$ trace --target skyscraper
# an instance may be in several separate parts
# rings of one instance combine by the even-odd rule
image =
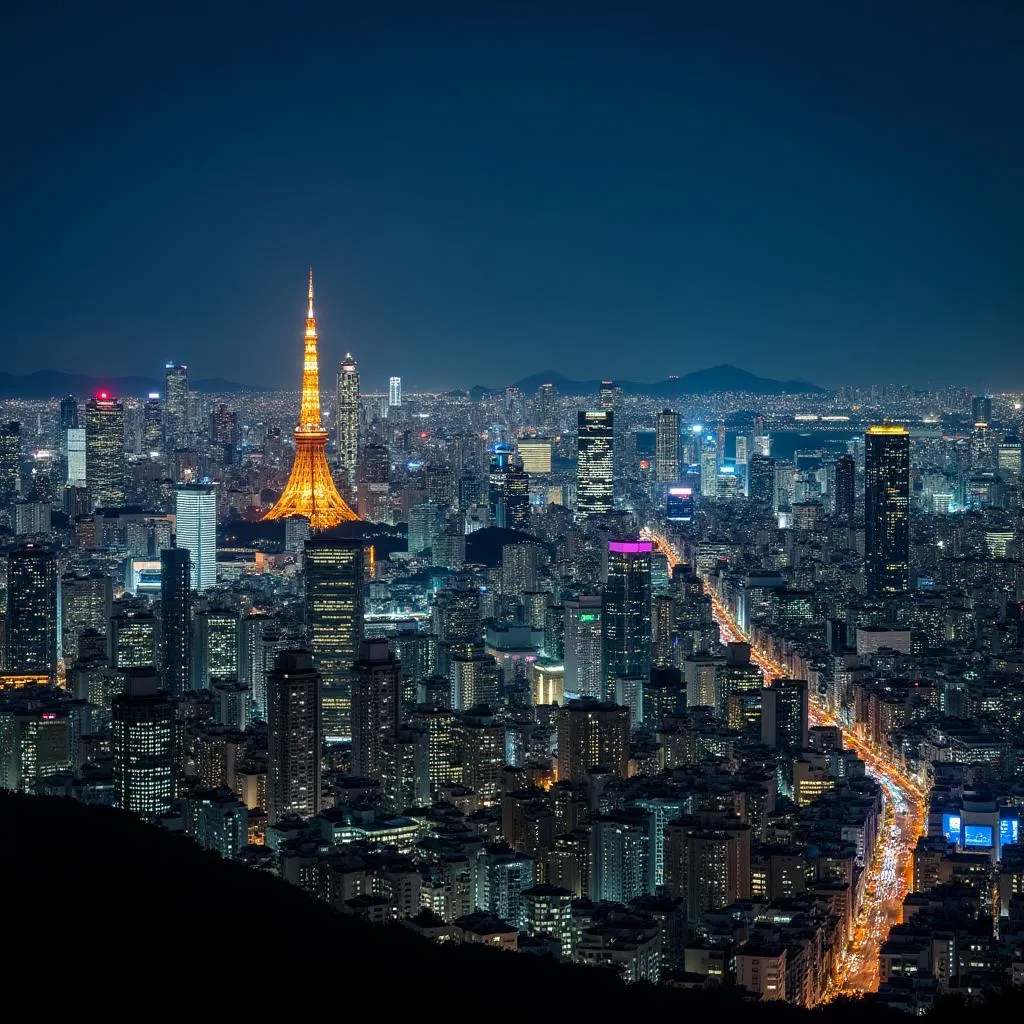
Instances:
[[[193,617],[193,686],[197,689],[209,688],[214,679],[226,679],[237,680],[239,673],[239,643],[240,621],[237,609],[228,607],[213,607],[197,611]]]
[[[165,367],[165,384],[163,418],[164,444],[166,451],[170,452],[177,448],[187,446],[189,393],[188,366],[168,362]]]
[[[151,392],[143,408],[142,439],[142,450],[145,455],[164,450],[163,409],[159,393]]]
[[[99,572],[86,573],[68,573],[62,576],[60,590],[61,618],[61,656],[67,664],[78,657],[79,636],[89,628],[106,636],[112,609],[112,580],[110,576]]]
[[[834,492],[835,498],[835,515],[837,520],[846,525],[852,526],[855,518],[855,462],[851,455],[844,455],[835,462]]]
[[[992,401],[990,396],[986,395],[978,395],[973,397],[972,402],[972,421],[975,426],[983,424],[987,426],[992,424]]]
[[[359,447],[359,410],[360,380],[356,360],[347,352],[340,365],[337,378],[337,395],[338,411],[337,434],[338,448],[341,465],[348,470],[350,483],[355,484],[357,462]]]
[[[387,639],[361,641],[352,671],[352,771],[355,775],[380,780],[384,766],[384,752],[387,742],[395,736],[399,727],[402,679],[400,664],[391,652]]]
[[[604,691],[602,676],[602,597],[595,595],[586,595],[564,601],[564,687],[566,692],[581,697],[601,698]]]
[[[392,376],[389,380],[389,398],[388,402],[389,408],[397,408],[402,406],[402,384],[401,377],[397,376]]]
[[[20,489],[21,459],[21,425],[16,421],[0,425],[0,504],[12,501]]]
[[[104,391],[95,398],[88,400],[86,407],[86,479],[93,507],[122,507],[125,503],[125,455],[124,406],[113,399]]]
[[[328,435],[321,421],[316,319],[314,309],[313,275],[310,270],[304,346],[304,360],[301,402],[299,420],[294,432],[295,454],[290,474],[284,490],[276,503],[264,516],[264,520],[286,519],[298,515],[307,518],[314,530],[326,529],[359,518],[339,494],[330,472],[325,453]]]
[[[520,460],[512,458],[504,478],[502,499],[505,517],[504,525],[508,528],[526,532],[531,529],[529,491],[529,477]]]
[[[579,782],[585,781],[588,771],[593,768],[603,768],[620,777],[625,777],[628,763],[630,735],[630,717],[628,708],[587,698],[569,702],[554,712],[557,736],[558,777],[560,781]]]
[[[183,484],[175,488],[176,526],[176,547],[189,551],[190,555],[192,589],[201,592],[216,585],[216,545],[217,503],[215,485]]]
[[[761,713],[762,741],[770,747],[791,752],[798,752],[806,749],[808,744],[808,685],[806,680],[794,679],[776,679],[772,684],[761,691]]]
[[[85,428],[68,428],[63,435],[63,441],[66,464],[66,471],[65,482],[67,486],[78,487],[83,487],[87,485],[87,445]]]
[[[707,435],[704,439],[700,451],[700,493],[702,498],[716,499],[718,494],[718,476],[720,465],[716,440],[714,435]]]
[[[752,454],[749,459],[747,474],[747,492],[750,500],[766,505],[772,504],[774,499],[775,477],[775,460],[767,456],[759,454]]]
[[[111,740],[113,763],[115,806],[144,817],[161,813],[169,809],[173,793],[174,711],[169,696],[159,689],[158,679],[152,667],[127,671],[126,691],[113,701]]]
[[[277,654],[273,670],[267,677],[268,732],[267,803],[268,823],[275,824],[289,813],[309,817],[319,813],[321,806],[321,674],[315,669],[310,653],[302,650],[285,650]]]
[[[77,398],[73,395],[69,395],[61,400],[59,412],[59,424],[61,435],[68,429],[74,429],[79,427],[79,408]]]
[[[655,466],[657,478],[662,483],[674,483],[678,481],[680,473],[680,419],[679,414],[669,410],[665,410],[657,414],[656,429],[656,453]]]
[[[192,581],[190,551],[178,547],[161,550],[161,639],[163,688],[175,697],[189,689],[191,682],[192,656]]]
[[[647,680],[651,667],[651,564],[652,542],[644,540],[637,541],[608,541],[608,567],[602,602],[602,655],[605,698],[613,699],[616,679]]]
[[[57,612],[58,577],[56,555],[38,544],[26,544],[7,555],[7,669],[14,672],[47,674],[56,680],[58,637]]]
[[[610,409],[599,411],[579,411],[578,416],[576,519],[581,520],[612,512],[614,505],[614,412]]]
[[[882,595],[903,593],[909,589],[909,494],[910,454],[909,432],[905,427],[889,424],[868,427],[865,439],[865,574],[868,593]]]
[[[323,679],[323,733],[327,739],[348,739],[351,735],[351,671],[363,633],[364,595],[364,551],[361,541],[322,535],[305,542],[303,568],[305,584],[305,623],[313,660]]]

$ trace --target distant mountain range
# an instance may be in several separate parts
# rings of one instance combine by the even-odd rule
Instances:
[[[669,399],[683,395],[728,392],[743,392],[762,395],[823,393],[827,390],[800,380],[782,381],[761,377],[727,364],[689,373],[650,384],[616,379],[615,384],[626,394],[640,394]],[[552,384],[561,394],[580,395],[598,393],[601,380],[582,381],[569,379],[556,372],[549,371],[532,375],[516,382],[513,386],[529,396],[544,384]],[[483,392],[503,389],[478,388]]]
[[[129,396],[144,396],[152,392],[164,392],[163,380],[139,376],[99,378],[78,374],[69,374],[56,371],[39,371],[28,375],[18,375],[0,372],[0,399],[23,399],[38,400],[73,395],[79,398],[90,398],[104,389],[116,397]],[[190,387],[195,391],[205,393],[232,393],[252,390],[238,383],[218,378],[190,381]]]
[[[743,392],[760,395],[824,393],[826,389],[800,380],[782,381],[761,377],[727,364],[717,366],[649,384],[617,379],[615,383],[624,393],[670,399],[685,395],[730,392]],[[164,383],[161,379],[138,376],[103,378],[52,371],[39,371],[25,376],[0,372],[0,399],[23,399],[38,400],[72,395],[88,399],[103,389],[116,396],[144,396],[151,392],[164,392]],[[531,395],[544,384],[552,384],[563,395],[594,395],[600,390],[601,380],[573,380],[551,370],[527,376],[513,384],[525,394]],[[264,390],[221,378],[191,380],[190,387],[197,392],[223,394]],[[469,392],[474,397],[505,391],[505,387],[493,388],[478,385]]]

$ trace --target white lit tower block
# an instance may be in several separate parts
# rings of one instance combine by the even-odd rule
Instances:
[[[216,585],[216,548],[217,506],[216,489],[214,485],[186,484],[177,486],[175,492],[176,524],[176,546],[190,552],[192,590],[201,592]]]

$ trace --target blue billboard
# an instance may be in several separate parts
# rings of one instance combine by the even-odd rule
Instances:
[[[963,845],[965,849],[972,848],[983,848],[988,849],[993,846],[993,828],[990,826],[974,825],[965,825],[963,831]]]
[[[942,832],[948,842],[959,845],[961,838],[962,821],[959,814],[946,813],[943,816]]]
[[[1001,818],[999,824],[1000,845],[1016,844],[1020,841],[1019,836],[1019,819],[1013,818]]]

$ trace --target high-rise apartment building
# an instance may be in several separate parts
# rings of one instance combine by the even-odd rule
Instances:
[[[578,412],[576,495],[576,519],[581,520],[609,513],[614,509],[614,413],[610,408],[599,411]]]
[[[351,735],[351,671],[363,633],[364,595],[364,550],[361,541],[320,535],[307,541],[304,548],[303,571],[305,583],[305,620],[308,640],[314,663],[323,678],[323,732],[327,739],[348,739]]]
[[[113,764],[115,806],[143,817],[159,814],[169,809],[173,795],[174,755],[174,709],[168,694],[161,690],[153,667],[132,669],[126,673],[126,691],[113,701],[111,737]]]
[[[163,451],[164,445],[163,414],[163,407],[160,394],[152,391],[143,407],[143,415],[141,440],[143,453],[149,455]]]
[[[190,688],[192,668],[192,589],[190,552],[183,548],[169,548],[161,551],[161,628],[160,635],[163,688],[173,696],[181,695]]]
[[[837,521],[849,526],[854,525],[855,513],[855,462],[851,455],[844,455],[834,463],[834,510]]]
[[[402,680],[401,665],[392,653],[386,639],[361,641],[351,673],[352,771],[357,776],[378,780],[382,780],[385,764],[384,756],[387,743],[395,737],[399,728]]]
[[[910,432],[903,426],[884,424],[868,428],[865,438],[865,575],[868,594],[892,595],[906,592],[909,588],[910,557],[909,510],[910,469]]]
[[[268,730],[267,805],[268,823],[275,824],[288,814],[296,814],[305,818],[319,813],[321,806],[321,676],[314,666],[310,653],[302,650],[285,650],[277,654],[273,670],[267,677]]]
[[[216,585],[216,549],[217,501],[215,485],[183,484],[175,488],[176,526],[176,547],[190,552],[192,590],[202,592]]]
[[[350,353],[346,353],[340,365],[337,377],[337,402],[338,410],[337,433],[338,452],[341,464],[348,471],[350,483],[355,484],[359,449],[360,395],[360,379],[356,361]]]
[[[602,603],[602,656],[605,699],[614,699],[614,680],[626,678],[644,680],[648,677],[651,666],[651,566],[652,542],[644,540],[608,541],[608,565]]]
[[[808,744],[808,685],[806,680],[792,679],[776,679],[772,684],[761,691],[761,713],[762,741],[770,747],[795,753],[806,749]]]
[[[54,553],[39,545],[30,543],[11,551],[7,559],[7,573],[6,668],[12,672],[45,674],[56,680],[58,645],[58,579],[57,560]]]
[[[539,548],[536,544],[525,543],[502,545],[501,589],[503,594],[510,597],[519,597],[526,592],[536,590],[538,580]]]
[[[629,754],[630,730],[630,713],[628,708],[587,698],[568,702],[555,712],[557,741],[558,777],[560,781],[582,782],[591,768],[603,768],[620,777],[625,778]]]
[[[679,414],[668,409],[657,414],[656,427],[656,450],[655,465],[656,475],[659,482],[671,484],[676,483],[680,476],[680,451],[681,447]]]
[[[110,397],[107,392],[101,392],[98,397],[89,400],[86,405],[86,479],[93,507],[122,507],[126,501],[125,485],[126,463],[125,449],[124,406]]]
[[[109,646],[110,662],[113,667],[120,670],[151,668],[156,665],[159,625],[155,616],[144,603],[137,603],[129,598],[117,601],[110,620],[109,633]]]

